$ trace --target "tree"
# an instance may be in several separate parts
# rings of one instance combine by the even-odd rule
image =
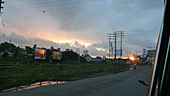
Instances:
[[[16,47],[15,45],[11,43],[5,42],[6,43],[1,43],[0,46],[0,51],[9,51],[14,52]]]
[[[25,50],[27,55],[29,54],[33,54],[33,49],[31,47],[27,46],[25,46]]]
[[[74,53],[71,49],[71,52],[69,49],[65,49],[67,50],[63,52],[62,55],[63,60],[68,61],[73,61],[78,60],[79,56],[75,51]]]
[[[37,48],[36,44],[34,44],[33,48],[35,51],[36,46]]]
[[[46,52],[46,60],[49,61],[53,58],[51,58],[52,54],[52,51],[49,49],[47,49]]]
[[[16,49],[15,51],[16,47],[15,45],[11,43],[5,42],[6,43],[1,43],[0,46],[0,53],[4,53],[2,55],[3,58],[5,58],[9,57],[9,54],[11,56],[15,53]]]

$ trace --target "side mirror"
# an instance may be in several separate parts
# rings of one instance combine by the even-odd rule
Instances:
[[[146,86],[148,86],[148,85],[145,81],[141,80],[138,80],[138,82]]]

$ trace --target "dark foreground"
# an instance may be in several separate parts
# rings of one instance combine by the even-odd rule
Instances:
[[[80,80],[74,81],[64,84],[59,85],[55,85],[44,87],[26,90],[15,92],[12,93],[12,92],[0,94],[0,96],[145,96],[147,87],[139,83],[138,80],[141,79],[147,81],[148,81],[150,73],[151,67],[145,66],[139,66],[138,65],[137,70],[132,70],[120,73],[102,76]]]

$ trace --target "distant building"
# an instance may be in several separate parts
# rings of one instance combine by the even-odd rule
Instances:
[[[101,57],[97,56],[99,57],[96,57],[96,61],[99,62],[102,60]]]
[[[92,61],[92,58],[90,57],[85,57],[86,61]]]
[[[155,54],[156,50],[149,50],[143,49],[143,54],[140,56],[139,57],[140,62],[152,62],[154,59]]]
[[[83,50],[83,55],[85,55],[83,56],[88,55],[88,50]]]
[[[107,59],[106,56],[102,56],[104,57],[101,59],[106,60]]]
[[[140,57],[140,61],[142,62],[146,62],[147,61],[147,57]]]
[[[147,52],[148,54],[146,55],[154,57],[155,55],[156,50],[148,50]]]
[[[143,49],[143,52],[141,56],[142,58],[146,58],[147,57],[147,53],[146,49]]]
[[[128,58],[126,61],[126,64],[131,64],[131,62]]]
[[[150,62],[154,61],[154,58],[156,50],[148,50],[147,53],[148,53],[147,56],[147,61],[151,61]]]

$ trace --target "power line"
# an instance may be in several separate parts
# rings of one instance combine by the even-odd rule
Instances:
[[[120,48],[120,59],[122,57],[123,51],[123,44],[124,32],[122,31],[118,31],[120,34],[121,39]]]
[[[117,41],[117,33],[109,33],[107,37],[108,37],[109,41],[109,60],[111,56],[111,53],[113,58],[113,42],[115,44],[114,47],[115,47],[114,50],[115,48],[114,52],[115,50],[114,55],[115,60],[116,58],[116,54],[117,48],[116,47],[117,43],[116,45]],[[113,39],[114,41],[115,42],[112,41]]]
[[[23,1],[23,0],[22,1],[23,2],[27,2],[25,3],[29,2],[29,4],[34,5],[42,4],[53,3],[61,2],[62,3],[75,3],[82,2],[80,3],[84,2],[82,3],[96,2],[102,1],[102,3],[108,3],[106,1],[100,0],[95,1],[89,0],[82,0],[84,1],[80,0],[81,1],[73,0],[63,0],[65,1],[61,0],[53,0],[46,2],[48,1],[37,1],[38,2],[40,3],[31,3],[36,1],[30,1],[32,0]],[[161,2],[159,0],[155,1],[151,0],[146,0],[148,1],[136,2],[133,1],[132,3],[132,1],[128,2],[130,1],[126,2],[128,1],[124,2],[118,3],[116,4],[131,4],[135,3],[133,4],[140,3],[154,3]],[[20,1],[19,0],[15,1],[5,1],[9,3],[11,2],[15,2],[16,4],[17,1],[22,2]],[[31,6],[27,4],[26,6]],[[114,3],[113,1],[112,3]]]
[[[59,1],[61,0],[57,1],[52,1],[54,2],[50,1],[52,2],[47,2],[33,3],[31,4],[30,2],[28,6],[28,4],[17,6],[19,5],[15,6],[7,6],[7,9],[11,9],[9,8],[14,9],[15,7],[20,8],[26,7],[24,8],[30,8],[31,6],[31,8],[35,6],[39,6],[48,5],[48,8],[50,4],[50,7],[55,6],[57,5],[55,4],[59,5],[62,3],[60,2],[64,3],[64,2],[68,4],[69,4],[73,3],[71,4],[75,3],[73,4],[77,3],[79,5],[78,3],[82,3],[85,4],[91,2],[96,2],[94,1],[84,1],[86,2],[82,1],[84,2],[80,1],[79,2],[77,1],[71,1],[73,2],[67,1]],[[124,4],[133,4],[134,3],[135,4],[139,2],[128,2],[126,3],[118,3],[119,5]],[[140,3],[148,3],[152,2],[153,4],[153,1],[145,1]],[[103,4],[99,5],[97,6],[103,6]],[[155,3],[158,1],[154,1]],[[108,4],[106,5],[110,5],[112,4]],[[20,7],[21,6],[22,6],[24,7]],[[96,6],[95,4],[94,6]]]
[[[113,33],[109,33],[108,35],[109,39],[108,37],[109,41],[109,59],[110,57],[110,53],[111,53],[113,57],[113,42],[114,44],[114,58],[116,61],[117,57],[117,51],[118,47],[117,49],[117,44],[120,43],[120,48],[119,47],[120,53],[119,55],[121,59],[123,52],[123,41],[124,35],[124,31],[114,31]],[[118,40],[120,37],[120,42]]]

